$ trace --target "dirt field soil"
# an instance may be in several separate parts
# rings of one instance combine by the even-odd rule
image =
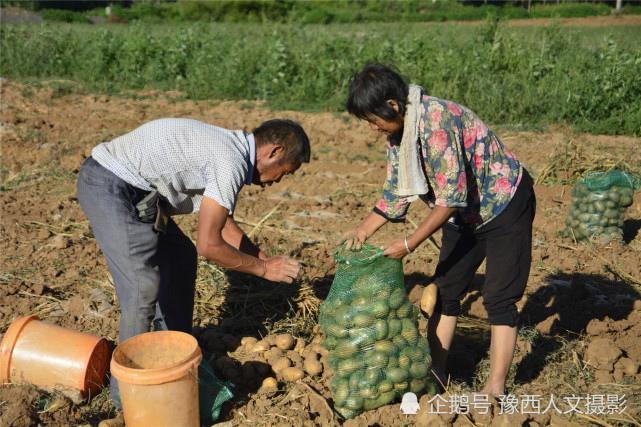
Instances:
[[[28,86],[1,79],[2,192],[0,298],[0,335],[19,316],[36,315],[46,322],[108,338],[115,346],[117,334],[118,305],[105,263],[74,193],[78,168],[97,143],[107,141],[155,118],[184,117],[249,132],[267,118],[282,117],[299,121],[310,135],[314,160],[280,184],[264,189],[247,187],[241,192],[235,217],[256,242],[272,254],[290,254],[305,264],[304,276],[296,286],[285,286],[258,281],[248,276],[227,272],[200,260],[194,334],[209,353],[217,375],[233,381],[235,398],[224,405],[220,420],[236,425],[339,425],[344,423],[331,409],[333,398],[328,386],[332,376],[322,355],[323,373],[291,383],[279,380],[277,390],[259,389],[260,383],[271,372],[247,365],[248,355],[238,348],[243,337],[290,331],[304,347],[324,339],[316,325],[318,308],[326,296],[336,269],[332,251],[340,234],[363,219],[376,203],[386,173],[385,140],[363,124],[342,114],[271,111],[257,102],[181,101],[178,93],[138,93],[135,99],[84,94],[75,85],[57,81]],[[522,322],[514,365],[509,377],[508,392],[518,398],[541,396],[542,410],[501,415],[498,405],[488,414],[430,413],[429,395],[421,397],[418,415],[403,415],[399,402],[371,411],[343,424],[347,426],[380,425],[516,425],[631,424],[640,420],[641,304],[638,291],[641,284],[641,193],[637,192],[625,218],[624,243],[582,244],[560,236],[571,200],[571,185],[536,185],[537,211],[534,227],[533,259],[526,295],[520,303]],[[536,177],[544,171],[552,155],[566,150],[584,160],[641,162],[639,139],[575,134],[560,128],[542,134],[496,128],[497,134]],[[0,396],[0,426],[92,425],[114,414],[105,391],[90,402],[74,402],[64,394],[39,391],[28,385],[2,389]],[[483,278],[482,268],[466,301],[449,362],[451,381],[446,399],[478,391],[487,376],[489,333],[480,288]],[[403,262],[409,300],[418,304],[422,288],[430,283],[438,255],[436,246],[427,242]],[[389,224],[370,241],[378,246],[412,231],[429,210],[419,202],[412,204],[407,224]],[[196,215],[176,219],[184,230],[195,237]],[[558,409],[542,413],[554,395]],[[598,406],[594,396],[608,397],[608,405]],[[286,351],[294,365],[301,363],[291,349]],[[568,177],[557,170],[559,180]]]

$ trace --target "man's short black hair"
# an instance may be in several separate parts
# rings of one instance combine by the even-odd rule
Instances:
[[[379,63],[368,63],[360,71],[351,77],[349,83],[349,94],[346,104],[347,112],[362,120],[371,120],[372,116],[376,116],[386,120],[395,120],[399,114],[404,117],[406,109],[408,93],[408,87],[401,75],[390,67]],[[388,102],[388,100],[393,100],[398,104],[399,110],[398,114]]]
[[[273,119],[262,123],[260,126],[253,131],[258,146],[269,143],[272,143],[283,147],[283,153],[282,162],[299,165],[310,161],[310,143],[307,135],[301,125],[291,120],[285,119]]]

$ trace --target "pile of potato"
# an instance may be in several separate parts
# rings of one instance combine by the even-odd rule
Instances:
[[[430,379],[431,358],[427,340],[419,334],[417,327],[419,309],[409,301],[402,284],[392,284],[373,273],[355,280],[348,291],[335,295],[331,294],[321,308],[319,319],[321,328],[327,337],[321,345],[329,351],[327,363],[335,375],[329,386],[334,395],[334,407],[347,419],[353,418],[361,412],[389,404],[407,392],[413,392],[418,395],[425,393],[435,394],[435,385]]]
[[[592,192],[584,181],[579,181],[572,190],[572,202],[565,222],[567,227],[564,231],[564,234],[577,240],[583,240],[595,236],[610,240],[621,240],[623,233],[623,222],[626,211],[633,201],[633,188],[618,186],[612,186],[606,190]]]
[[[328,351],[317,342],[307,343],[303,338],[296,338],[288,333],[268,335],[261,339],[249,336],[238,339],[228,334],[222,336],[214,332],[204,336],[205,348],[211,351],[232,353],[233,358],[227,355],[217,357],[214,363],[216,370],[222,377],[235,383],[241,383],[249,386],[258,381],[262,391],[275,391],[278,387],[278,382],[295,382],[306,376],[313,377],[321,375],[325,369],[324,364]]]

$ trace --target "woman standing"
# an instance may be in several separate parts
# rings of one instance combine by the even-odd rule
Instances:
[[[505,380],[514,354],[519,316],[515,303],[521,299],[528,279],[531,258],[532,224],[535,212],[535,198],[532,179],[517,159],[472,111],[459,104],[426,95],[421,87],[407,84],[399,74],[387,66],[375,63],[367,65],[350,79],[350,91],[346,106],[349,113],[370,123],[371,129],[387,135],[387,175],[381,200],[357,228],[347,231],[340,239],[357,248],[387,222],[403,222],[409,203],[421,197],[432,209],[414,233],[393,239],[384,246],[384,255],[399,259],[411,253],[442,226],[442,245],[434,279],[439,291],[435,313],[429,319],[428,333],[434,372],[445,385],[446,360],[461,309],[460,303],[467,293],[471,280],[482,262],[486,261],[483,301],[491,326],[490,375],[483,393],[495,395],[504,395]]]

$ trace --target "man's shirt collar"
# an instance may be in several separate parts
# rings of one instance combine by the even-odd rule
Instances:
[[[249,145],[250,150],[249,157],[249,169],[246,181],[245,182],[246,185],[252,185],[253,174],[256,163],[256,146],[255,139],[253,134],[248,134],[247,138]]]

